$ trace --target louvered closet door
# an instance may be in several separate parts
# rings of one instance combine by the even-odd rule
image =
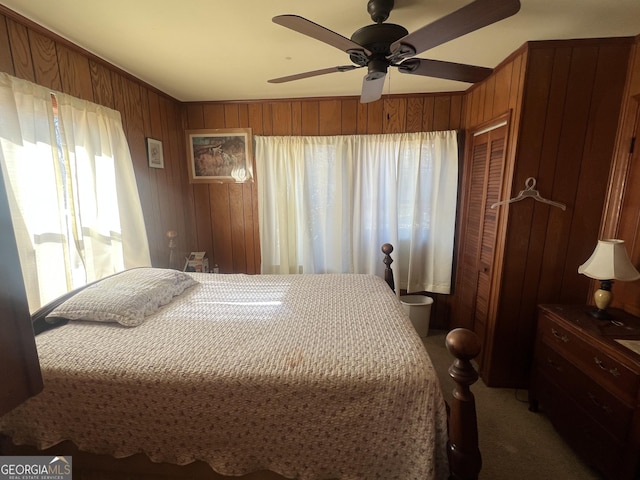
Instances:
[[[456,324],[473,329],[478,335],[484,345],[488,316],[497,225],[498,209],[490,209],[491,205],[500,199],[504,165],[507,126],[505,125],[473,136],[470,159],[470,174],[467,185],[468,193],[465,209],[463,232],[457,283],[456,310]]]
[[[465,223],[462,230],[463,238],[460,254],[456,290],[456,298],[455,319],[456,325],[462,326],[469,329],[474,329],[477,287],[477,277],[480,246],[483,207],[485,194],[484,183],[485,178],[488,142],[473,145],[471,156],[471,170],[465,216]]]
[[[491,209],[491,205],[499,201],[501,196],[505,154],[506,132],[506,125],[487,133],[488,137],[486,150],[488,155],[485,182],[485,199],[483,207],[477,279],[476,308],[475,307],[474,329],[479,336],[484,346],[488,322],[489,304],[491,297],[491,289],[497,229],[497,221],[498,209]],[[480,361],[480,368],[484,362]],[[484,352],[488,352],[485,347]]]

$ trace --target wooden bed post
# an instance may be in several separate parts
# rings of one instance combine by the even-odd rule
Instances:
[[[447,446],[451,480],[477,480],[481,468],[482,460],[478,445],[478,437],[475,398],[469,387],[478,380],[478,375],[470,361],[478,355],[481,347],[478,339],[475,333],[467,329],[457,328],[448,333],[446,337],[446,345],[449,351],[456,359],[449,369],[449,374],[457,384],[453,392],[449,421],[449,440]]]
[[[387,283],[395,293],[395,286],[393,272],[391,268],[391,264],[393,260],[390,256],[394,249],[392,245],[388,243],[382,245],[381,249],[385,256],[383,260],[384,264],[386,265],[384,278]]]
[[[453,393],[453,400],[449,406],[447,454],[449,462],[450,480],[477,480],[481,469],[482,463],[481,455],[479,450],[475,398],[469,387],[479,379],[478,374],[470,361],[480,353],[480,344],[477,336],[473,331],[462,328],[458,328],[449,332],[446,338],[446,345],[449,351],[456,359],[449,369],[449,373],[456,384]],[[386,243],[380,247],[385,256],[383,261],[386,266],[384,280],[395,293],[394,275],[391,266],[393,262],[390,255],[393,251],[393,245]]]

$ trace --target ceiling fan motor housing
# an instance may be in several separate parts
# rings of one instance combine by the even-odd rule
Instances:
[[[372,55],[365,61],[356,55],[350,55],[351,61],[360,66],[365,66],[374,59],[385,60],[390,54],[390,45],[399,39],[407,35],[408,31],[403,27],[399,25],[388,23],[374,24],[368,25],[359,29],[352,35],[351,40],[372,52]],[[387,60],[387,65],[391,64]]]

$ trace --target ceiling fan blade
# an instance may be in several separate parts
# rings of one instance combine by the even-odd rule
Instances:
[[[337,72],[343,72],[348,71],[362,67],[354,65],[347,65],[343,66],[332,67],[313,71],[301,73],[283,77],[268,80],[268,83],[283,83],[295,80],[307,78]]]
[[[350,53],[354,51],[364,52],[368,57],[372,53],[362,46],[345,37],[322,26],[304,18],[296,15],[289,15],[281,15],[273,17],[273,22],[323,42],[336,48],[344,52]]]
[[[368,75],[364,77],[363,82],[360,103],[368,103],[376,101],[381,98],[383,90],[386,77],[386,73],[376,78],[368,79]]]
[[[471,3],[401,38],[393,43],[390,48],[392,61],[396,62],[400,59],[409,57],[420,53],[511,16],[518,12],[520,8],[520,0],[476,0]]]
[[[489,68],[457,63],[443,61],[414,58],[409,58],[396,67],[402,73],[420,75],[451,80],[455,80],[470,83],[475,83],[483,80],[489,76],[493,70]]]

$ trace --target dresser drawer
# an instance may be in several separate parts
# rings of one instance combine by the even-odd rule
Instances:
[[[620,441],[624,441],[628,434],[633,416],[634,410],[633,406],[629,406],[584,374],[563,356],[555,350],[554,345],[548,345],[544,339],[537,347],[535,362],[537,371],[542,372],[551,380],[558,385],[598,423]]]
[[[624,461],[624,444],[612,436],[588,415],[569,395],[542,372],[538,372],[536,380],[537,388],[537,398],[544,412],[556,429],[576,452],[580,454],[586,463],[599,470],[611,479],[619,479]]]
[[[554,349],[577,366],[586,376],[591,378],[608,390],[612,391],[628,404],[633,405],[636,401],[636,396],[640,383],[640,374],[617,359],[606,353],[600,348],[585,341],[569,328],[566,328],[549,315],[544,314],[539,316],[539,333],[542,341],[548,345],[552,345]]]

